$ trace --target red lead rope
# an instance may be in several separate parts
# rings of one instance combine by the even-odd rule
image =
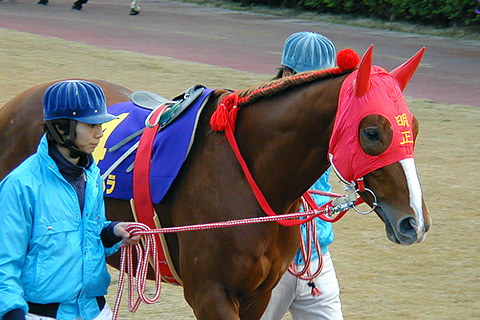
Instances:
[[[303,222],[308,221],[307,228],[307,238],[311,239],[316,233],[315,221],[311,221],[314,217],[318,217],[325,221],[334,222],[338,221],[347,211],[338,213],[336,217],[332,218],[327,217],[330,202],[321,207],[317,205],[311,196],[310,193],[333,197],[341,197],[342,195],[315,190],[311,190],[302,197],[303,204],[305,211],[286,214],[259,217],[185,226],[174,227],[170,227],[159,229],[151,229],[147,225],[140,223],[130,223],[126,230],[133,236],[139,234],[143,235],[144,245],[145,249],[143,251],[141,243],[135,246],[137,254],[137,269],[134,274],[133,267],[133,246],[128,246],[121,248],[120,264],[117,296],[113,312],[113,319],[117,318],[120,305],[124,289],[125,273],[128,272],[129,302],[129,308],[130,312],[135,312],[142,301],[148,304],[154,303],[159,298],[161,290],[161,277],[162,275],[159,263],[157,243],[158,234],[163,233],[172,233],[212,229],[217,228],[237,226],[276,221],[281,221],[285,222],[304,217],[307,217],[302,220],[294,220]],[[317,271],[311,274],[309,270],[309,266],[312,249],[311,241],[307,241],[307,249],[303,241],[301,247],[305,266],[301,271],[297,271],[293,265],[289,267],[290,272],[301,279],[309,281],[315,278],[321,271],[323,264],[321,260]],[[156,292],[153,298],[147,298],[145,294],[148,266],[148,262],[150,257],[154,263],[152,267],[155,275],[155,280]],[[319,259],[321,259],[321,249],[318,243],[317,237],[313,237],[316,249],[319,253]],[[312,281],[312,294],[319,295],[320,293]],[[139,297],[134,300],[135,291]],[[356,204],[361,203],[361,199],[359,199]],[[135,273],[136,283],[133,277]],[[309,203],[314,204],[311,207]]]
[[[130,312],[135,312],[142,301],[148,304],[152,304],[160,297],[161,289],[161,272],[159,264],[157,243],[156,238],[159,233],[171,233],[219,228],[237,226],[275,221],[283,219],[297,219],[307,216],[314,216],[319,214],[317,211],[309,210],[304,212],[300,212],[271,216],[267,216],[203,224],[157,229],[151,229],[147,225],[140,223],[130,223],[126,229],[132,236],[140,234],[143,235],[144,245],[144,250],[141,244],[137,244],[135,247],[137,254],[137,268],[134,274],[133,265],[133,246],[122,247],[121,251],[119,275],[117,294],[113,312],[113,319],[117,318],[120,305],[124,289],[125,273],[128,273],[129,308]],[[145,293],[149,259],[151,257],[154,263],[152,267],[155,275],[155,280],[156,292],[153,298],[146,297]],[[138,297],[135,301],[135,291]],[[133,276],[135,274],[136,284]]]
[[[120,266],[119,275],[117,295],[113,312],[113,319],[117,318],[120,305],[123,293],[124,285],[125,272],[128,271],[129,305],[129,312],[135,312],[142,301],[148,304],[156,302],[160,296],[161,290],[161,274],[159,266],[158,253],[155,236],[151,234],[143,237],[145,250],[139,243],[135,246],[137,254],[137,269],[135,273],[136,285],[133,276],[133,246],[128,246],[121,248]],[[147,276],[150,256],[153,258],[153,268],[155,272],[155,277],[156,291],[154,297],[150,299],[145,294]],[[142,234],[151,230],[148,226],[138,223],[132,223],[125,228],[131,235]],[[139,296],[134,303],[134,288]]]

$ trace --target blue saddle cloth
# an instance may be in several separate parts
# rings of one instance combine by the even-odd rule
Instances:
[[[160,203],[176,177],[187,155],[194,137],[194,130],[205,100],[214,89],[205,89],[203,94],[171,124],[158,132],[153,143],[150,176],[151,195],[153,203]],[[103,149],[99,147],[95,150],[94,155],[102,174],[111,167],[114,162],[118,159],[141,138],[138,136],[125,145],[112,152],[106,151],[125,138],[145,127],[145,120],[152,110],[140,107],[129,101],[110,106],[107,111],[120,119],[104,124],[104,134],[105,144]],[[133,199],[133,172],[127,172],[127,168],[134,162],[136,151],[131,154],[104,180],[104,195],[108,197],[127,200]]]

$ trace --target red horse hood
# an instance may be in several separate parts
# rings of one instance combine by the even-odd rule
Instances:
[[[413,116],[407,105],[398,82],[394,77],[382,68],[372,65],[368,83],[363,85],[363,92],[359,93],[359,89],[362,85],[357,77],[362,68],[353,72],[345,79],[340,92],[337,113],[329,146],[329,155],[330,161],[340,179],[347,183],[353,183],[367,174],[375,170],[398,161],[409,158],[413,158],[414,146],[414,137],[412,125]],[[379,114],[388,120],[393,132],[392,143],[383,153],[377,156],[368,155],[361,149],[358,133],[360,123],[363,118],[372,114]]]

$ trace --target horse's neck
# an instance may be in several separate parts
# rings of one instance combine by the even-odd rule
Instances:
[[[247,107],[239,113],[236,135],[242,152],[256,181],[275,211],[283,211],[314,183],[329,166],[327,158],[328,146],[333,126],[338,99],[338,92],[344,77],[336,79],[327,80],[303,86],[273,98],[267,98]]]

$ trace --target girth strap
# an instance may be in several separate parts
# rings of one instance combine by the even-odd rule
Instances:
[[[138,221],[146,225],[152,229],[156,229],[155,218],[150,189],[150,171],[152,147],[154,139],[160,127],[159,123],[150,122],[144,131],[140,139],[135,159],[135,164],[133,174],[133,194],[135,211],[137,215]],[[163,279],[171,283],[180,284],[176,280],[172,272],[166,263],[160,263],[160,271]],[[166,254],[157,233],[155,240],[159,249],[159,260],[162,262],[166,261]],[[160,115],[164,112],[167,106],[165,105],[156,109],[150,120],[160,119]]]

